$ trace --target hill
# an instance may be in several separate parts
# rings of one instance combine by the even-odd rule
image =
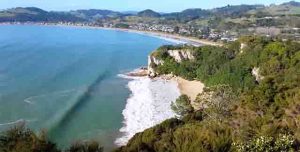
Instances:
[[[97,19],[106,18],[114,18],[122,16],[123,14],[119,12],[108,10],[88,9],[90,10],[81,10],[71,11],[70,14],[75,15],[75,16],[83,19],[92,21]]]
[[[35,22],[57,22],[61,21],[68,22],[76,22],[85,21],[84,19],[77,17],[66,12],[48,12],[38,8],[33,7],[29,7],[21,8],[23,7],[19,7],[15,8],[9,9],[2,11],[0,11],[0,22],[13,22],[17,21],[22,22],[30,21]]]
[[[152,17],[156,18],[161,16],[160,13],[158,13],[152,10],[148,9],[137,13],[137,16],[142,17]]]
[[[123,21],[124,17],[133,17],[131,18],[139,17],[142,21],[144,17],[145,18],[150,18],[155,19],[160,22],[168,24],[171,23],[175,24],[174,22],[184,23],[189,22],[196,20],[210,20],[214,18],[237,18],[248,17],[252,15],[255,15],[260,18],[265,17],[283,15],[300,15],[300,3],[295,1],[288,2],[278,5],[262,6],[264,5],[228,5],[228,6],[211,9],[201,9],[197,8],[193,9],[187,9],[180,12],[166,13],[159,13],[149,9],[139,12],[120,12],[109,10],[100,10],[96,9],[84,10],[78,10],[63,12],[51,11],[49,12],[38,8],[32,7],[20,7],[8,9],[0,11],[0,22],[12,22],[16,21],[23,22],[29,21],[34,22],[94,22],[99,19],[103,19],[114,20],[118,22]]]
[[[179,12],[164,14],[163,17],[167,19],[173,19],[181,21],[188,21],[200,18],[205,18],[209,17],[213,15],[210,11],[201,9],[188,9],[181,12]]]
[[[211,10],[212,12],[213,13],[220,16],[231,17],[238,17],[246,15],[248,11],[253,10],[255,10],[265,8],[265,6],[261,5],[228,5],[228,6],[217,8]]]
[[[284,3],[281,5],[289,6],[300,7],[300,2],[293,1],[289,1],[291,2]]]
[[[250,11],[250,14],[264,13],[264,14],[272,16],[279,15],[295,15],[300,14],[300,4],[299,2],[291,1],[289,2],[278,5],[271,5],[267,7],[254,10]]]

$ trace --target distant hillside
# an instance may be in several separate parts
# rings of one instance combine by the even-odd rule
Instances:
[[[90,20],[101,18],[113,18],[122,16],[122,13],[109,10],[102,10],[94,9],[90,9],[88,10],[81,10],[71,11],[71,14],[75,15],[77,17],[85,19]]]
[[[281,5],[291,6],[300,7],[300,2],[293,1],[289,1],[291,2],[284,3]]]
[[[137,16],[142,17],[160,17],[161,16],[160,13],[158,13],[152,10],[148,9],[143,11],[142,11],[137,14]]]
[[[28,21],[35,22],[93,22],[99,19],[108,19],[122,21],[124,16],[138,17],[143,18],[162,19],[162,21],[167,21],[183,22],[183,23],[198,19],[204,19],[208,20],[213,17],[224,18],[231,18],[248,17],[254,15],[259,18],[263,17],[281,15],[300,15],[300,2],[292,1],[278,5],[272,5],[268,6],[260,5],[230,5],[223,7],[211,9],[201,9],[197,8],[193,9],[187,9],[180,12],[166,13],[160,13],[149,9],[139,12],[135,12],[131,11],[127,12],[120,12],[108,10],[88,9],[90,10],[77,10],[65,12],[50,11],[50,12],[38,8],[32,7],[24,7],[26,8],[19,7],[0,11],[0,22],[13,22],[15,21],[24,22]],[[142,18],[141,22],[145,20]]]
[[[184,21],[191,20],[199,18],[205,18],[210,16],[213,15],[210,11],[201,9],[188,9],[181,12],[179,12],[164,14],[164,16],[165,18],[170,19],[182,20]]]
[[[37,22],[42,22],[40,21],[49,22],[66,21],[70,22],[79,21],[84,21],[84,19],[77,17],[69,13],[65,12],[48,12],[38,8],[32,7],[27,7],[25,8],[19,7],[15,8],[9,9],[2,11],[0,11],[0,22],[12,22],[17,21],[24,22],[28,21]]]
[[[228,5],[228,6],[212,9],[212,13],[223,16],[232,16],[237,17],[243,15],[245,15],[248,11],[252,10],[261,9],[265,7],[262,5],[233,5],[235,6],[231,5]]]
[[[44,10],[37,8],[33,7],[29,7],[21,8],[23,7],[18,7],[16,8],[9,9],[2,11],[0,11],[0,22],[11,22],[15,21],[24,22],[28,21],[37,22],[61,22],[59,21],[68,22],[75,22],[92,21],[101,18],[112,18],[119,17],[123,15],[122,13],[109,10],[99,10],[95,9],[85,10],[79,10],[67,12],[56,12],[54,11],[48,12]]]
[[[263,13],[269,15],[299,15],[300,13],[300,2],[291,1],[289,2],[278,5],[271,5],[267,7],[260,9],[250,11],[250,14],[254,14]]]
[[[123,13],[121,14],[132,15],[137,15],[138,13],[138,11],[124,11],[120,13]]]

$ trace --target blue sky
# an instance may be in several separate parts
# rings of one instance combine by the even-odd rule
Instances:
[[[152,9],[156,11],[163,12],[170,12],[179,11],[183,10],[187,8],[202,8],[206,9],[211,8],[223,6],[230,4],[230,5],[245,4],[263,4],[268,5],[273,3],[277,4],[289,1],[290,0],[0,0],[0,9],[10,8],[19,6],[22,7],[32,6],[41,8],[47,10],[65,11],[69,10],[94,8],[99,9],[109,9],[119,11],[138,11],[143,10],[147,8]]]

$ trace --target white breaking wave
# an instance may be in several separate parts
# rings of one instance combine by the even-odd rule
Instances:
[[[153,80],[147,77],[130,77],[126,76],[125,78],[132,78],[133,80],[128,83],[128,87],[132,93],[130,97],[127,99],[127,103],[125,108],[122,113],[124,117],[124,126],[120,130],[123,134],[123,136],[117,139],[115,143],[120,146],[126,144],[130,138],[134,136],[136,133],[141,132],[148,128],[160,123],[165,120],[171,118],[175,116],[175,113],[171,109],[170,104],[174,101],[180,96],[180,92],[178,86],[176,82],[163,80],[161,79]]]
[[[0,126],[15,125],[16,124],[23,123],[27,123],[37,121],[35,120],[31,120],[19,119],[19,120],[11,122],[4,123],[0,123]]]
[[[137,32],[135,33],[139,34],[149,36],[164,40],[170,42],[177,44],[187,44],[188,42],[184,40],[180,39],[176,39],[166,35],[161,34],[163,35],[153,33]]]
[[[187,42],[183,40],[177,39],[166,37],[155,35],[152,36],[156,38],[157,38],[170,42],[177,44],[187,44]]]
[[[39,98],[46,97],[52,95],[56,95],[58,94],[60,96],[65,96],[72,92],[74,92],[78,90],[76,89],[71,89],[67,90],[64,90],[51,93],[44,94],[35,96],[32,96],[25,99],[23,101],[29,104],[34,104],[34,99]]]

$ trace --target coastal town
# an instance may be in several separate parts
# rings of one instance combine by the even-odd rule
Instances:
[[[141,31],[148,32],[160,32],[161,34],[165,33],[166,34],[170,34],[188,37],[192,37],[198,39],[206,40],[212,42],[218,42],[223,43],[235,41],[237,40],[239,36],[237,33],[228,31],[221,31],[216,29],[212,29],[208,27],[197,28],[195,27],[181,27],[169,25],[157,24],[143,24],[145,23],[134,24],[124,27],[120,27],[116,24],[110,23],[99,24],[95,23],[85,23],[63,22],[54,23],[44,22],[5,22],[0,24],[25,24],[48,25],[61,25],[72,26],[83,27],[83,26],[99,28],[115,29],[126,30],[126,29],[131,30]],[[291,39],[291,37],[296,40],[300,40],[300,28],[296,27],[286,27],[282,28],[274,27],[252,27],[247,29],[257,35],[269,37],[275,37],[283,34],[288,35]],[[287,39],[282,39],[285,40]]]
[[[230,5],[223,7],[208,10],[200,9],[186,9],[181,12],[165,13],[161,13],[148,9],[143,11],[131,13],[92,9],[88,10],[74,10],[66,12],[56,12],[52,11],[48,12],[38,8],[14,8],[0,11],[0,24],[29,24],[52,25],[84,26],[93,27],[109,28],[161,33],[176,35],[220,43],[236,41],[240,36],[251,35],[263,36],[273,38],[280,39],[284,41],[291,40],[300,41],[300,6],[299,2],[292,1],[276,5],[272,4],[267,6],[261,5]],[[31,16],[32,13],[36,15]]]

